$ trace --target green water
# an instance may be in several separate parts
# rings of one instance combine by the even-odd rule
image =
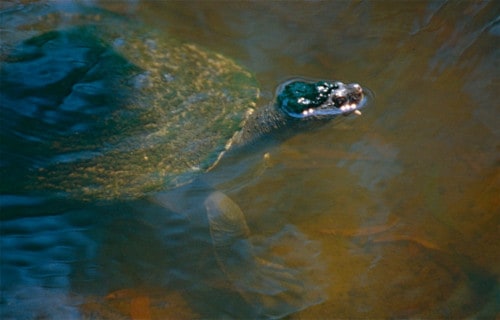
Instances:
[[[357,82],[374,93],[374,99],[360,117],[351,117],[296,136],[269,150],[260,150],[241,165],[221,167],[213,184],[238,203],[245,215],[252,234],[265,242],[290,225],[315,246],[299,248],[319,251],[309,268],[315,271],[312,283],[324,283],[323,301],[288,315],[291,319],[380,318],[493,318],[499,314],[499,291],[500,178],[499,161],[500,113],[496,95],[500,88],[499,71],[500,4],[493,2],[366,1],[268,2],[110,2],[93,3],[144,22],[150,26],[228,56],[253,72],[260,84],[263,103],[270,100],[278,83],[296,76]],[[254,317],[255,311],[216,267],[204,218],[194,222],[188,212],[201,201],[197,191],[171,194],[186,214],[165,219],[157,209],[142,203],[131,208],[122,203],[109,209],[100,203],[45,203],[43,196],[30,194],[15,198],[7,191],[2,199],[2,298],[0,308],[13,318],[80,318],[83,309],[101,316],[118,313],[133,318],[164,318],[175,314],[180,318]],[[16,19],[1,19],[2,36],[16,38],[16,28],[26,31],[21,22],[29,15],[29,3],[9,1],[2,4],[2,15],[23,7]],[[4,177],[15,181],[15,172]]]

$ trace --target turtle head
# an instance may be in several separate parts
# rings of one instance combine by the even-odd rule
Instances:
[[[366,97],[360,85],[355,83],[347,84],[338,81],[332,82],[326,81],[310,82],[302,80],[292,80],[283,84],[278,88],[277,97],[278,107],[286,114],[294,118],[302,119],[319,118],[324,119],[333,118],[339,115],[347,115],[354,112],[360,114],[358,110],[364,106],[366,102]]]

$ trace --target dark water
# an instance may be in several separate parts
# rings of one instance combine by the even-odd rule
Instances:
[[[286,260],[286,268],[315,275],[303,278],[307,291],[302,299],[292,300],[290,309],[290,318],[493,318],[499,315],[500,189],[499,153],[500,113],[496,94],[500,88],[498,73],[499,58],[500,6],[497,2],[388,2],[236,2],[111,2],[93,3],[146,23],[155,28],[231,57],[254,73],[261,86],[263,101],[270,100],[277,84],[295,75],[357,82],[373,91],[375,98],[363,115],[301,134],[269,150],[260,151],[240,166],[221,167],[215,185],[238,203],[244,213],[255,244],[264,249],[281,237],[291,236],[290,245],[270,250]],[[1,239],[1,314],[3,318],[77,318],[81,317],[184,318],[252,318],[259,314],[258,305],[266,302],[245,295],[217,265],[205,216],[195,214],[202,197],[197,187],[170,193],[180,214],[165,214],[165,208],[150,202],[112,204],[48,199],[44,194],[18,191],[15,172],[3,172]],[[37,24],[31,20],[29,3],[9,1],[2,4],[1,37],[12,41],[36,34]],[[36,154],[19,152],[19,163],[34,161]],[[13,144],[2,135],[2,150]],[[282,252],[296,246],[295,255]],[[2,56],[10,49],[2,43]]]

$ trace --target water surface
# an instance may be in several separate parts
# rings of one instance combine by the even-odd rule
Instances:
[[[498,73],[500,24],[500,6],[497,2],[391,1],[341,2],[151,2],[131,1],[127,4],[103,1],[87,2],[145,22],[150,26],[230,57],[254,73],[261,86],[263,104],[270,100],[279,82],[297,76],[357,82],[373,91],[374,98],[361,117],[350,117],[297,136],[273,148],[260,151],[242,165],[218,168],[222,173],[213,184],[239,203],[252,233],[263,243],[291,225],[320,253],[314,261],[317,280],[325,284],[323,301],[291,314],[289,318],[493,318],[499,314],[499,293],[500,176],[499,165],[500,111],[496,94],[500,88]],[[2,180],[14,183],[2,185],[1,259],[2,311],[6,318],[80,317],[82,305],[101,314],[111,307],[131,317],[177,314],[184,318],[241,317],[255,313],[216,266],[204,217],[194,222],[189,214],[164,216],[155,206],[119,204],[110,208],[99,202],[48,201],[43,193],[18,191],[15,172],[2,172]],[[36,32],[36,24],[22,24],[30,13],[30,5],[11,1],[2,5],[1,31],[4,37]],[[195,208],[200,201],[197,191],[175,193],[182,208]],[[31,162],[19,150],[19,161]],[[2,138],[2,149],[12,142]]]

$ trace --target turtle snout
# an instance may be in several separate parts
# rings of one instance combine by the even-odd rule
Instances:
[[[353,90],[359,93],[362,93],[363,92],[362,88],[359,84],[355,83],[354,83],[350,85]]]
[[[335,105],[342,114],[347,115],[353,112],[359,108],[361,103],[363,99],[363,89],[359,84],[355,83],[349,84],[344,84],[337,89],[332,91],[332,101]]]
[[[358,84],[357,83],[353,83],[348,85],[348,91],[349,93],[347,94],[348,100],[351,103],[357,103],[361,101],[363,97],[363,91],[362,87]]]
[[[348,105],[353,105],[346,109],[353,109],[355,104],[359,103],[363,97],[363,90],[361,86],[356,83],[348,84],[338,83],[337,81],[335,88],[332,92],[330,98],[335,106],[342,109],[343,106]]]

